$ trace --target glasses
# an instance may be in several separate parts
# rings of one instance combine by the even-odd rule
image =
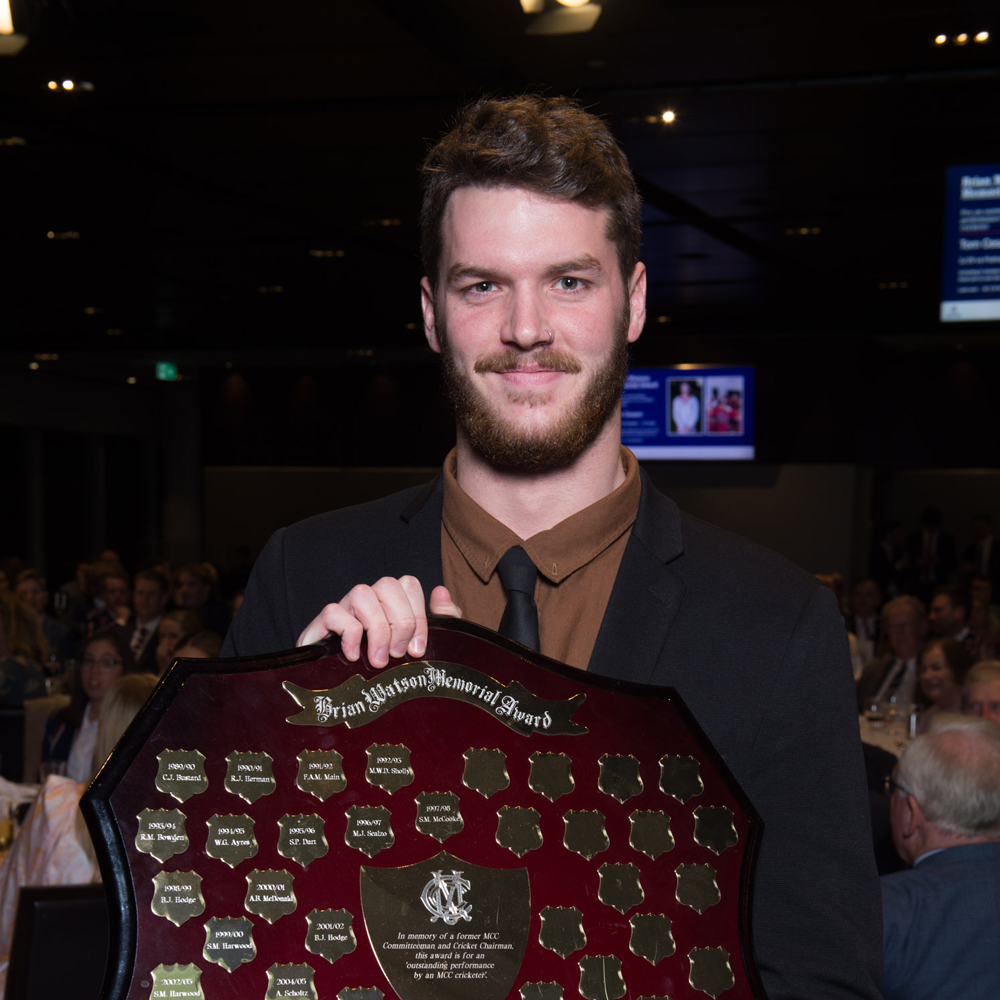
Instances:
[[[123,663],[121,659],[106,657],[101,658],[85,657],[81,661],[81,667],[96,667],[106,671],[111,670]]]
[[[898,781],[891,774],[884,777],[883,786],[883,791],[886,798],[891,799],[895,792],[899,791],[906,795],[912,795],[911,791]]]

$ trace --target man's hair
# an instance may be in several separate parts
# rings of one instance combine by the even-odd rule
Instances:
[[[170,588],[170,584],[168,579],[163,573],[158,570],[153,568],[139,570],[135,575],[135,585],[141,580],[154,582],[163,593],[169,592]]]
[[[916,612],[921,619],[926,618],[926,608],[923,602],[918,598],[912,595],[904,594],[889,601],[883,606],[881,614],[883,622],[887,622],[889,613],[894,610],[905,609],[911,609]]]
[[[973,683],[1000,680],[1000,660],[987,660],[978,662],[971,667],[966,675],[964,684],[966,688]]]
[[[605,123],[569,98],[526,95],[504,99],[482,98],[460,110],[453,128],[429,151],[421,167],[423,202],[420,219],[422,236],[421,249],[425,273],[433,288],[437,288],[442,247],[442,225],[448,199],[455,190],[464,187],[520,187],[554,199],[573,201],[592,208],[608,208],[608,236],[615,245],[622,276],[627,283],[638,261],[641,238],[641,201],[627,159]]]
[[[969,592],[964,588],[952,585],[942,585],[935,589],[934,596],[943,595],[947,597],[953,609],[959,608],[963,608],[965,612],[965,616],[967,619],[971,609],[971,600]]]
[[[917,738],[904,750],[897,767],[899,782],[919,803],[927,819],[943,831],[966,837],[986,836],[1000,839],[1000,726],[990,720],[957,716],[935,725],[933,730]]]
[[[33,581],[37,583],[41,589],[46,590],[47,586],[46,578],[40,570],[33,568],[25,568],[17,575],[15,587],[23,582]]]

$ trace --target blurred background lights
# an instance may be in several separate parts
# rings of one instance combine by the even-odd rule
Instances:
[[[71,79],[66,79],[62,81],[62,87],[64,90],[71,91],[74,89],[75,85],[74,81]]]
[[[989,31],[979,31],[975,36],[975,41],[979,43],[983,43],[989,40]]]
[[[947,41],[947,35],[943,34],[938,34],[934,40],[935,44],[940,45],[944,45]]]
[[[127,384],[132,385],[136,384],[137,380],[135,376],[130,376],[126,378]]]
[[[590,1],[588,0],[557,0],[561,5],[567,7],[578,7],[583,6]]]
[[[968,40],[968,34],[963,32],[957,35],[955,40],[956,44],[960,45],[964,45]]]
[[[672,110],[667,109],[663,111],[661,115],[661,120],[665,123],[673,123],[676,119],[676,113]]]

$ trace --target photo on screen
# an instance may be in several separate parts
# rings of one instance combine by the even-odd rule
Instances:
[[[704,400],[707,430],[708,435],[722,435],[737,436],[743,434],[745,389],[744,378],[740,375],[727,375],[723,376],[707,376],[704,381]]]
[[[704,409],[702,403],[702,378],[687,377],[683,378],[673,378],[669,380],[669,435],[690,436],[702,434],[704,425]]]

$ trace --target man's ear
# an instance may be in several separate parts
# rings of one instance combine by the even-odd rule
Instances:
[[[440,353],[441,347],[436,326],[434,303],[434,293],[428,278],[426,276],[421,279],[421,307],[423,316],[425,337],[432,351]]]
[[[913,795],[906,795],[906,804],[907,810],[903,825],[903,830],[904,836],[909,837],[913,835],[926,824],[926,818],[923,813],[922,808]]]
[[[630,319],[628,329],[628,342],[633,343],[638,339],[644,327],[646,316],[646,302],[647,280],[645,264],[637,263],[627,287],[630,310]]]

